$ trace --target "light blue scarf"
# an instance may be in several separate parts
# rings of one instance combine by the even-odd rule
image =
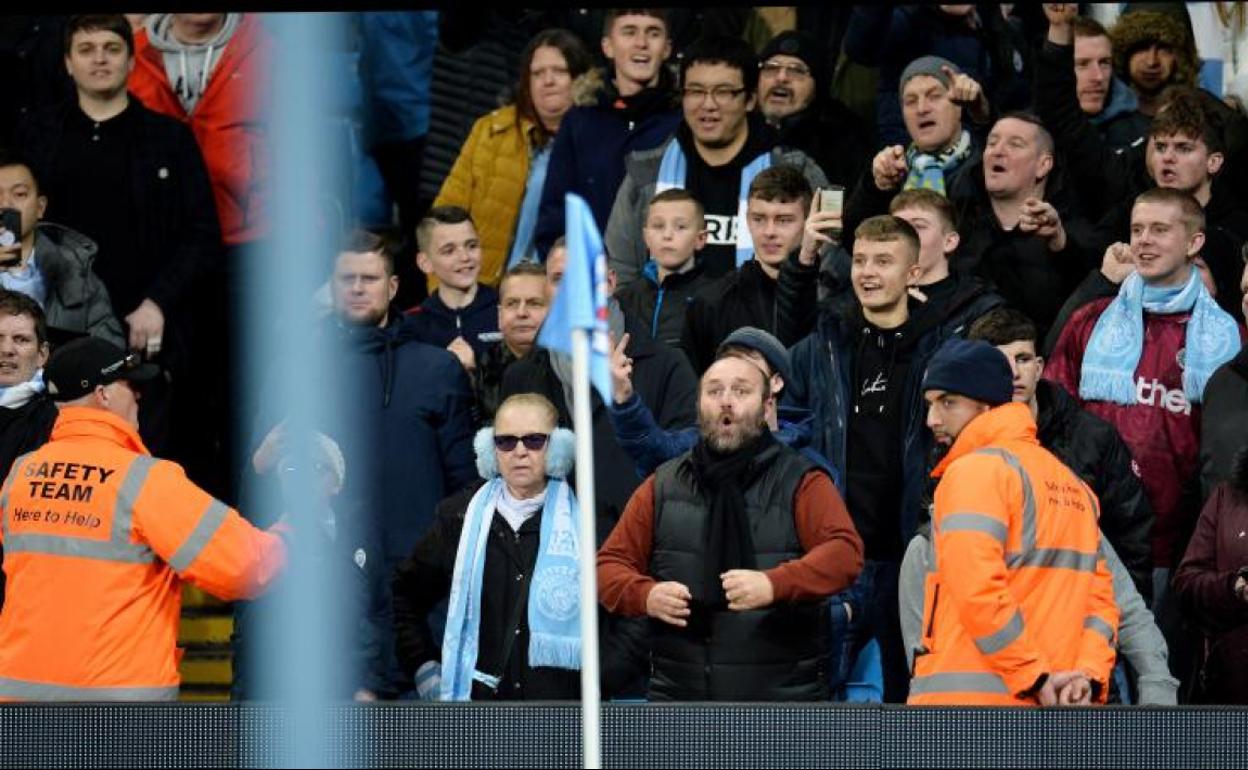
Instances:
[[[528,610],[529,640],[528,662],[531,667],[544,666],[579,670],[581,656],[578,549],[579,545],[578,504],[569,486],[564,480],[549,479],[540,530],[538,555],[529,592]],[[490,525],[505,483],[495,476],[479,489],[469,504],[458,546],[449,600],[442,654],[441,701],[469,701],[474,679],[495,688],[499,678],[477,670],[482,582]]]
[[[909,169],[909,173],[902,190],[921,189],[929,189],[946,196],[946,174],[951,172],[969,156],[971,151],[971,138],[968,131],[963,130],[956,145],[937,154],[923,153],[912,143],[906,152],[906,159]]]
[[[29,381],[6,387],[0,387],[0,407],[14,409],[24,406],[28,403],[38,394],[46,391],[43,369],[38,369]]]
[[[736,231],[736,266],[739,268],[754,257],[753,242],[747,224],[747,213],[748,193],[753,180],[760,172],[771,166],[771,152],[765,152],[757,157],[742,169],[740,176]],[[687,172],[687,159],[677,139],[673,138],[669,142],[663,154],[657,176],[655,194],[671,189],[685,187]]]
[[[1133,273],[1124,281],[1117,297],[1106,308],[1097,321],[1087,345],[1082,364],[1079,389],[1080,398],[1129,405],[1137,404],[1135,375],[1144,342],[1144,312],[1162,315],[1191,312],[1186,326],[1182,381],[1186,398],[1192,404],[1200,403],[1205,386],[1213,371],[1236,355],[1240,347],[1240,338],[1236,321],[1217,305],[1203,285],[1198,270],[1192,268],[1186,284],[1176,287],[1148,287],[1137,273]]]
[[[547,175],[553,142],[550,142],[543,148],[535,152],[530,161],[530,167],[511,249],[506,266],[508,270],[522,261],[531,261],[535,259],[534,246],[534,237],[545,178]]]

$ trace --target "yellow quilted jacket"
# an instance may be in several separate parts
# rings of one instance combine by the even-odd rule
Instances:
[[[508,105],[485,115],[476,121],[435,201],[434,206],[457,205],[469,212],[477,228],[482,248],[482,266],[479,282],[497,287],[504,270],[525,190],[530,163],[529,138],[534,127],[531,121],[524,120],[518,125],[515,105]],[[429,276],[430,291],[436,286],[436,280]]]

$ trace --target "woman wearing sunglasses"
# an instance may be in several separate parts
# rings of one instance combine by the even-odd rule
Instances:
[[[399,658],[422,700],[533,700],[576,699],[580,690],[578,503],[565,478],[574,458],[573,433],[557,427],[557,410],[539,394],[523,393],[507,398],[497,411],[493,427],[480,430],[474,443],[483,484],[441,502],[434,524],[396,574],[394,586],[395,621]],[[445,633],[438,644],[426,616],[443,599],[449,597]]]

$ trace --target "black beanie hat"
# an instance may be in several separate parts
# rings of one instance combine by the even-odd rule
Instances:
[[[971,341],[954,338],[945,342],[931,358],[924,376],[923,391],[940,390],[965,396],[985,403],[994,407],[1011,402],[1013,395],[1013,372],[1004,354],[996,348],[984,341]]]
[[[759,55],[759,63],[766,62],[771,56],[784,55],[796,57],[810,69],[817,88],[824,89],[828,85],[824,80],[826,70],[824,64],[824,49],[812,35],[799,31],[785,31],[770,40]]]

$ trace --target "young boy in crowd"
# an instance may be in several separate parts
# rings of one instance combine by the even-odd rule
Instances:
[[[712,281],[705,275],[697,253],[705,246],[707,239],[703,207],[697,199],[685,189],[674,188],[655,195],[649,204],[642,234],[651,259],[643,270],[643,280],[635,281],[617,292],[616,297],[627,319],[638,328],[645,328],[652,338],[679,349],[685,326],[688,304],[699,289]]]
[[[421,271],[436,278],[438,283],[430,295],[410,316],[419,340],[446,349],[455,355],[470,374],[475,368],[476,362],[489,344],[498,340],[498,295],[495,290],[478,282],[482,261],[480,240],[475,226],[467,211],[457,206],[432,207],[417,226],[416,237],[418,244],[417,265]]]

